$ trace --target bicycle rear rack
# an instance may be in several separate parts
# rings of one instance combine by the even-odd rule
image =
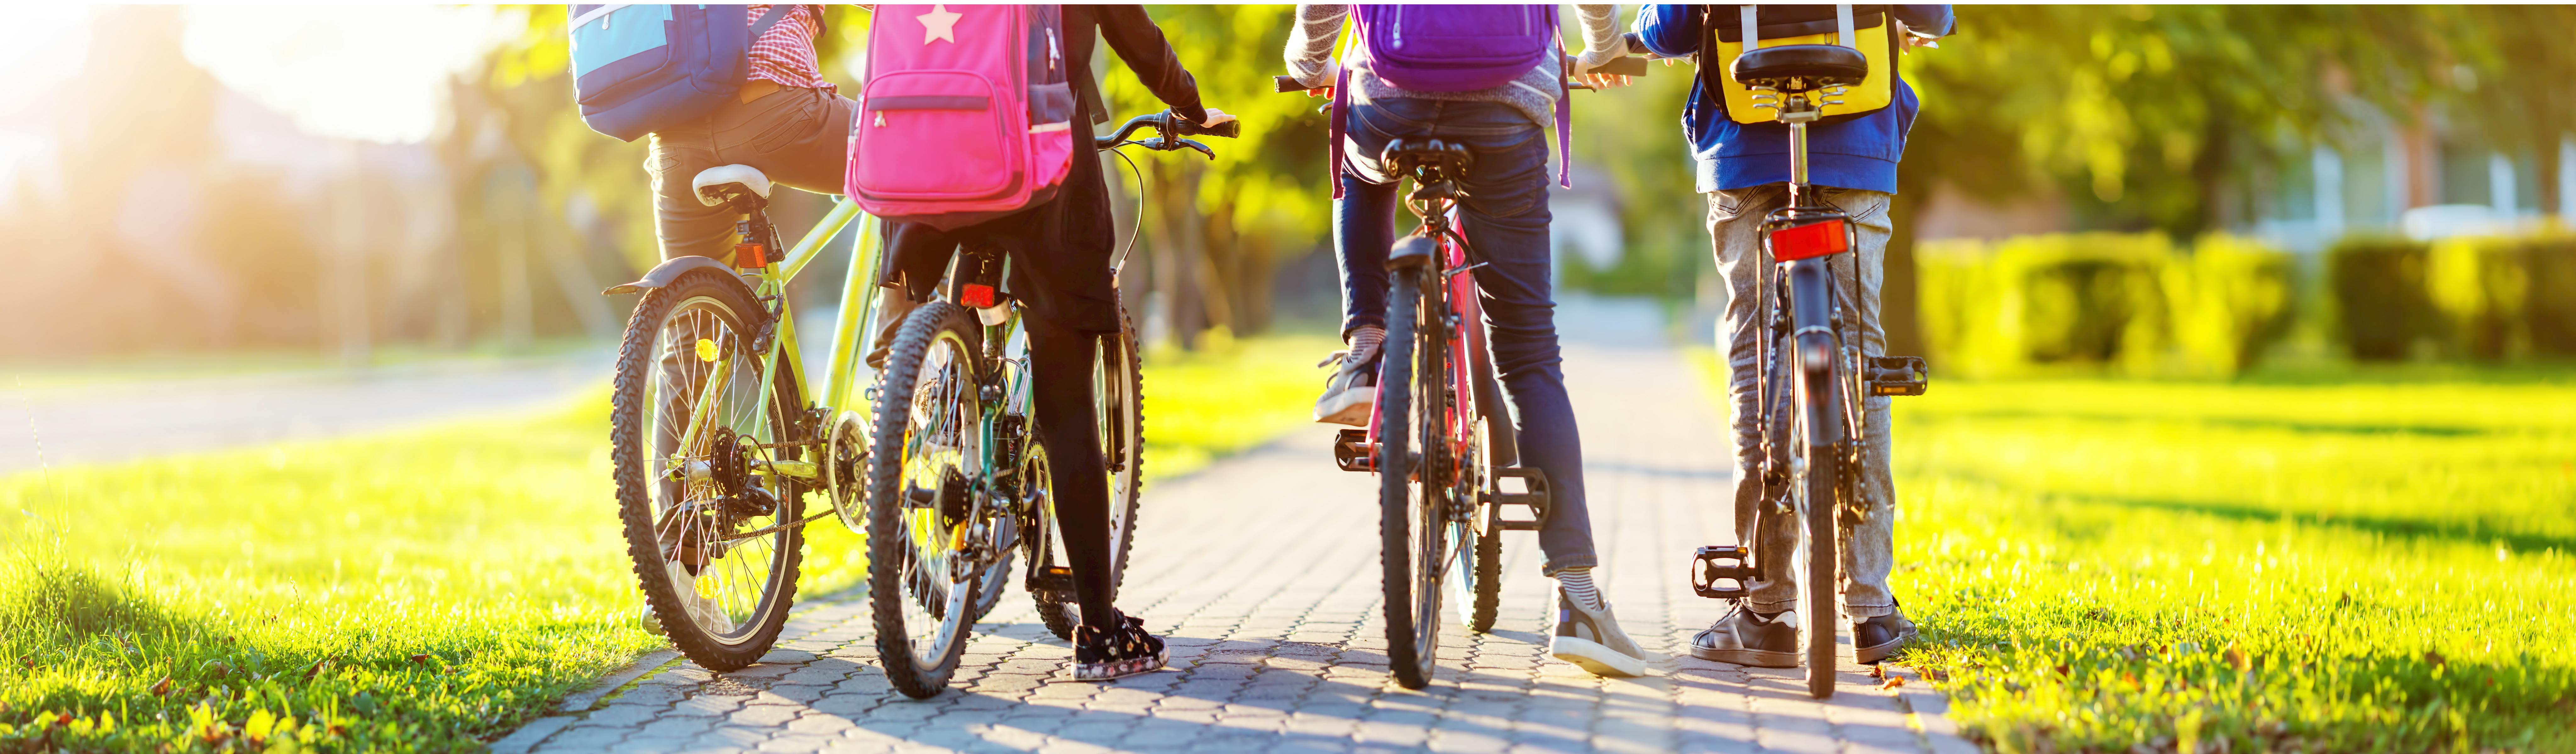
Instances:
[[[1548,479],[1542,469],[1534,467],[1497,467],[1492,469],[1495,485],[1494,491],[1488,494],[1486,502],[1495,507],[1494,520],[1502,530],[1532,531],[1538,530],[1551,500]],[[1503,507],[1511,505],[1524,505],[1530,510],[1530,517],[1526,519],[1514,519],[1502,515]],[[1503,479],[1522,479],[1524,491],[1518,493],[1506,492],[1500,487]]]
[[[1753,565],[1750,550],[1742,545],[1701,546],[1696,552],[1692,580],[1695,592],[1699,597],[1719,599],[1742,599],[1749,596],[1751,581],[1759,577],[1759,570]],[[1733,581],[1731,585],[1722,582]]]

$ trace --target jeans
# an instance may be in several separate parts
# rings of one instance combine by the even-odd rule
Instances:
[[[1755,542],[1754,560],[1770,577],[1751,583],[1750,608],[1765,613],[1796,609],[1799,602],[1799,572],[1791,567],[1801,526],[1794,515],[1756,515],[1763,501],[1760,412],[1756,389],[1763,365],[1755,363],[1762,319],[1768,312],[1776,268],[1761,247],[1760,225],[1765,217],[1788,201],[1784,183],[1709,194],[1709,221],[1719,268],[1731,291],[1722,326],[1728,360],[1728,389],[1735,443],[1735,502],[1738,541]],[[1892,567],[1893,490],[1889,462],[1889,396],[1863,398],[1864,445],[1857,491],[1868,511],[1867,520],[1850,530],[1841,543],[1844,611],[1856,620],[1890,614],[1895,604],[1886,582]],[[1892,228],[1887,214],[1892,195],[1871,191],[1821,188],[1822,201],[1849,214],[1859,237],[1853,254],[1835,256],[1829,264],[1845,301],[1857,303],[1862,351],[1865,356],[1885,356],[1886,338],[1880,317],[1884,254]],[[1773,346],[1772,354],[1783,354],[1785,342]],[[1811,619],[1828,618],[1823,607]],[[1775,500],[1788,491],[1772,490]]]
[[[732,262],[736,213],[728,207],[703,205],[690,185],[699,171],[727,164],[745,164],[763,172],[773,183],[822,194],[842,193],[850,119],[854,101],[817,89],[783,87],[750,102],[727,100],[701,123],[658,131],[650,137],[650,154],[645,167],[652,177],[656,208],[656,230],[664,259],[694,255]]]
[[[1551,294],[1547,156],[1542,130],[1519,111],[1502,103],[1411,99],[1384,99],[1351,107],[1344,195],[1334,210],[1336,248],[1344,277],[1345,333],[1364,325],[1384,326],[1390,283],[1385,260],[1393,242],[1399,179],[1378,158],[1385,145],[1398,137],[1433,137],[1466,143],[1476,162],[1463,183],[1462,228],[1482,266],[1474,271],[1489,332],[1493,361],[1514,410],[1522,465],[1543,469],[1553,494],[1539,531],[1545,573],[1598,566],[1584,492],[1580,437],[1563,379]]]

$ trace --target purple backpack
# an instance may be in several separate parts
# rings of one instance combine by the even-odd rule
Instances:
[[[1356,5],[1356,23],[1361,53],[1376,76],[1399,89],[1426,92],[1474,91],[1505,86],[1558,54],[1558,17],[1555,5],[1395,5]],[[1350,84],[1347,66],[1336,83],[1329,148],[1335,180],[1331,182],[1333,198],[1342,199],[1343,146],[1347,129]],[[1554,111],[1559,153],[1558,184],[1569,188],[1571,110],[1561,83]]]
[[[1546,61],[1548,56],[1556,53],[1557,7],[1553,5],[1399,5],[1357,5],[1357,26],[1373,71],[1382,79],[1401,89],[1430,92],[1473,91],[1503,86]]]

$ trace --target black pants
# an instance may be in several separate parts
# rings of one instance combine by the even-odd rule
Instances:
[[[1099,629],[1113,627],[1111,554],[1109,546],[1108,483],[1093,401],[1092,373],[1102,332],[1082,329],[1059,307],[1044,306],[1042,296],[1022,308],[1031,348],[1034,409],[1037,433],[1047,452],[1056,511],[1084,624]],[[1029,271],[1047,268],[1029,261],[1033,255],[1050,253],[1049,236],[1040,231],[1051,225],[1037,208],[1023,213],[947,232],[916,224],[894,224],[886,281],[911,302],[925,302],[935,290],[946,264],[961,244],[991,245],[1003,249],[1012,259],[1009,289],[1016,292],[1041,291]],[[1107,275],[1098,278],[1106,288]]]

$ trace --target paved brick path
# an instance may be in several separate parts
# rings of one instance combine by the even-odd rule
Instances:
[[[1799,671],[1749,669],[1688,658],[1688,639],[1723,607],[1690,595],[1685,564],[1694,545],[1725,541],[1728,524],[1718,505],[1727,482],[1720,418],[1677,353],[1658,345],[1593,341],[1568,347],[1569,375],[1584,426],[1596,530],[1605,555],[1604,586],[1626,629],[1659,658],[1647,679],[1600,679],[1544,657],[1552,583],[1541,576],[1534,537],[1515,532],[1506,543],[1504,614],[1493,634],[1473,637],[1451,623],[1434,685],[1417,693],[1396,687],[1384,663],[1372,479],[1330,467],[1327,430],[1303,430],[1199,474],[1149,487],[1123,607],[1170,637],[1172,669],[1105,685],[1069,681],[1069,649],[1048,635],[1017,588],[979,629],[950,692],[922,702],[894,693],[877,665],[862,601],[819,604],[789,624],[788,639],[762,665],[719,676],[685,663],[672,664],[601,705],[579,696],[569,705],[587,710],[543,719],[495,745],[500,753],[600,751],[1318,751],[1426,749],[1436,751],[1974,752],[1941,715],[1945,700],[1916,679],[1891,691],[1859,666],[1845,664],[1840,692],[1827,704],[1807,699]],[[1626,328],[1568,326],[1574,333],[1659,330],[1611,310],[1586,315],[1628,321]]]

